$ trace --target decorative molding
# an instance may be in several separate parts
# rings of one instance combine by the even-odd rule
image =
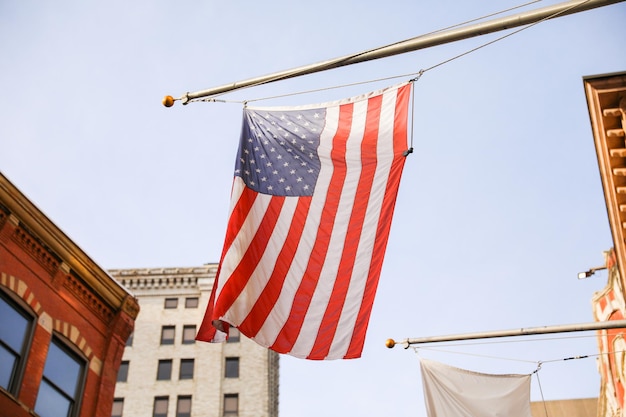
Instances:
[[[620,276],[626,277],[626,211],[621,208],[626,206],[626,173],[622,169],[626,163],[626,144],[624,140],[624,133],[626,129],[626,72],[587,77],[584,78],[584,85],[594,141],[610,227],[615,249]]]
[[[34,294],[25,282],[12,275],[9,275],[3,272],[0,272],[0,283],[12,292],[30,307],[37,316],[41,316],[43,313],[41,305]]]
[[[113,311],[103,300],[91,291],[88,287],[84,285],[81,279],[72,273],[71,273],[66,275],[64,286],[67,289],[81,301],[93,312],[101,318],[103,322],[108,323],[113,319]]]
[[[129,316],[132,318],[137,316],[139,312],[139,305],[137,299],[131,296],[128,296],[125,300],[122,306],[122,311],[123,311]]]
[[[132,269],[117,269],[108,271],[118,282],[130,290],[155,290],[181,288],[185,288],[194,289],[198,288],[198,280],[204,278],[215,278],[217,270],[217,264],[208,264],[202,267],[160,268]]]
[[[4,224],[10,216],[11,213],[10,213],[9,209],[4,206],[4,205],[0,203],[0,230]]]
[[[102,360],[96,356],[91,348],[88,344],[86,339],[82,336],[78,328],[62,320],[54,319],[54,330],[64,336],[76,346],[85,356],[89,362],[89,368],[100,377],[102,366]]]
[[[42,267],[52,275],[54,275],[58,269],[61,262],[60,258],[56,255],[44,245],[42,244],[40,240],[27,230],[21,223],[15,230],[13,234],[13,240],[35,259]]]
[[[127,290],[114,280],[62,231],[24,195],[0,171],[0,205],[9,216],[9,221],[19,221],[19,227],[27,231],[31,238],[35,237],[38,243],[44,247],[53,258],[47,260],[45,255],[40,254],[44,259],[35,257],[39,262],[43,261],[54,276],[57,272],[54,268],[54,264],[63,261],[77,274],[82,277],[87,285],[94,289],[103,300],[114,309],[118,310],[128,294]],[[35,250],[35,254],[42,249],[33,247],[32,243],[22,240],[26,237],[23,233],[13,236],[14,231],[10,230],[10,235],[4,237],[11,239],[15,239],[23,245],[30,246],[30,250]],[[6,224],[3,230],[7,229]]]

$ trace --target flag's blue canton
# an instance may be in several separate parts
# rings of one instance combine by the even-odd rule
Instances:
[[[269,111],[244,109],[244,119],[235,171],[235,176],[240,176],[248,187],[260,193],[282,196],[312,196],[320,169],[320,163],[317,151],[325,119],[325,109],[316,109],[276,111]]]

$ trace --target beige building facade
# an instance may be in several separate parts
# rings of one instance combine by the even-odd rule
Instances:
[[[115,390],[113,417],[223,417],[278,417],[278,354],[262,347],[233,330],[228,342],[215,344],[195,341],[195,335],[203,318],[217,270],[216,263],[198,267],[183,268],[126,269],[108,270],[114,278],[136,296],[141,309],[136,321],[135,330],[125,348]]]
[[[598,398],[584,398],[582,399],[560,400],[547,401],[531,402],[531,411],[532,417],[598,417],[597,411],[598,409]]]

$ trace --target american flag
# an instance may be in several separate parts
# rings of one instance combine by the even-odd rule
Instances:
[[[224,341],[229,327],[234,326],[261,345],[278,352],[309,359],[360,358],[379,277],[407,148],[408,106],[411,82],[364,95],[321,105],[284,108],[245,108],[231,198],[231,206],[222,256],[205,316],[196,339],[204,341]]]

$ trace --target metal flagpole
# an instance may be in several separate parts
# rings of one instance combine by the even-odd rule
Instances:
[[[559,333],[609,329],[622,328],[626,328],[626,320],[611,320],[613,321],[596,322],[576,324],[514,329],[510,330],[492,331],[472,333],[425,337],[408,339],[396,343],[393,339],[387,339],[386,344],[387,348],[392,348],[397,344],[405,344],[407,349],[410,345],[441,342],[503,337],[505,337]]]
[[[170,107],[178,100],[185,104],[194,99],[213,96],[243,88],[287,79],[349,65],[392,56],[495,32],[538,22],[544,20],[585,11],[621,2],[626,0],[575,0],[562,3],[485,22],[416,37],[385,46],[321,62],[232,83],[192,93],[188,92],[178,99],[168,96],[163,99],[163,103],[166,107]]]

